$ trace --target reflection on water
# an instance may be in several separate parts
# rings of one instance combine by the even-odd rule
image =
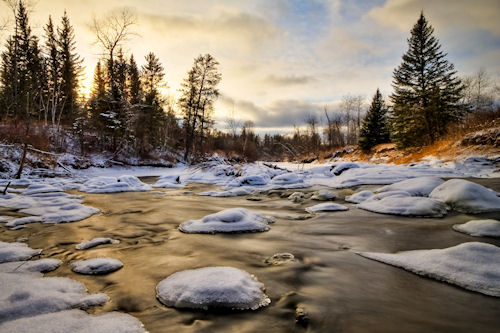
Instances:
[[[294,203],[275,194],[268,196],[259,194],[260,201],[246,201],[246,197],[230,198],[201,197],[183,193],[187,190],[198,192],[214,189],[213,186],[194,184],[185,189],[109,194],[85,194],[85,203],[103,211],[82,222],[54,225],[29,224],[24,230],[14,231],[1,228],[0,240],[12,241],[20,237],[28,237],[30,248],[43,248],[44,257],[60,258],[66,264],[48,275],[65,276],[83,282],[92,293],[105,292],[112,300],[94,312],[117,310],[127,312],[139,318],[150,332],[412,332],[498,332],[500,321],[500,300],[415,275],[406,271],[357,256],[356,251],[392,252],[415,249],[444,248],[468,241],[484,241],[500,246],[500,240],[471,237],[451,230],[451,225],[468,221],[472,216],[454,213],[442,219],[396,217],[366,212],[340,200],[336,202],[349,206],[349,211],[308,215],[303,209],[318,202]],[[180,310],[164,307],[155,299],[155,288],[158,282],[176,271],[215,265],[236,267],[254,274],[266,287],[272,302],[270,306],[256,311],[225,311],[211,312]],[[176,226],[189,219],[198,219],[208,214],[231,207],[243,207],[277,217],[269,232],[260,233],[203,235],[180,233]],[[100,256],[116,258],[124,263],[122,270],[103,276],[84,276],[71,272],[68,262]],[[83,251],[75,250],[75,244],[95,237],[109,237],[121,240],[120,244],[110,244]],[[292,252],[296,259],[279,265],[265,263],[274,253]],[[488,180],[487,185],[500,191],[500,180]],[[498,214],[480,214],[486,218],[499,218]]]

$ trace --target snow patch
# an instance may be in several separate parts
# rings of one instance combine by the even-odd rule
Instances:
[[[373,192],[372,192],[368,190],[362,190],[364,191],[357,192],[349,196],[347,196],[346,195],[345,200],[352,203],[359,203],[363,202],[368,199],[374,195]]]
[[[362,252],[358,254],[364,257],[402,268],[417,274],[453,284],[457,285],[463,288],[492,296],[500,297],[500,248],[490,244],[477,242],[468,242],[452,247],[443,249],[419,250],[401,252],[393,254]]]
[[[76,245],[76,249],[81,250],[89,249],[90,248],[105,244],[118,244],[120,240],[111,239],[113,238],[109,238],[97,237],[99,238],[94,238],[88,241],[85,241],[80,243]]]
[[[416,177],[418,178],[413,178],[394,183],[395,184],[388,185],[378,189],[376,192],[400,191],[404,191],[409,193],[413,196],[419,196],[426,197],[438,186],[444,183],[442,179],[435,177]]]
[[[207,310],[213,308],[227,308],[239,310],[256,309],[263,306],[267,306],[272,301],[263,293],[264,285],[257,281],[255,277],[244,271],[233,267],[206,267],[198,269],[188,270],[175,273],[160,282],[156,288],[158,300],[166,306],[171,306],[181,308],[194,308]]]
[[[118,177],[102,176],[93,178],[87,181],[81,186],[80,191],[88,193],[115,193],[119,192],[140,191],[148,191],[152,189],[151,186],[141,182],[137,177],[129,175],[123,175]]]
[[[0,263],[27,260],[39,254],[43,251],[40,249],[33,249],[29,248],[26,244],[22,243],[8,243],[0,241]]]
[[[322,203],[309,207],[308,206],[305,210],[310,213],[322,212],[327,211],[344,211],[348,210],[348,207],[339,204],[331,203]]]
[[[453,226],[453,229],[460,232],[468,234],[472,236],[483,237],[500,237],[500,221],[490,219],[486,220],[473,220],[463,224],[457,224]]]
[[[0,265],[0,272],[7,273],[19,273],[48,272],[52,271],[56,269],[60,266],[62,262],[57,259],[46,258],[42,259],[30,261],[17,261],[4,263]]]
[[[77,273],[89,275],[94,275],[105,274],[113,272],[123,267],[123,264],[120,260],[112,258],[94,258],[72,263],[72,270]]]

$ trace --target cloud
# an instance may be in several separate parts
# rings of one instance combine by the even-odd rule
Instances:
[[[293,75],[283,75],[285,76],[275,75],[272,74],[265,77],[263,81],[272,85],[277,86],[303,85],[313,82],[317,80],[314,76],[308,75],[299,75],[301,76]]]

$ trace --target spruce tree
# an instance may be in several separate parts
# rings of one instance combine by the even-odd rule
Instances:
[[[458,120],[463,116],[464,110],[460,103],[462,87],[461,82],[457,77],[453,65],[445,59],[447,54],[442,51],[438,39],[433,36],[434,30],[422,13],[411,31],[411,36],[408,40],[408,50],[402,57],[403,61],[393,72],[393,84],[394,92],[390,97],[393,103],[391,118],[391,134],[393,139],[399,147],[416,146],[431,143],[446,132],[446,127],[450,122]]]
[[[360,132],[360,136],[358,144],[361,149],[365,152],[367,152],[377,144],[389,142],[389,132],[387,124],[387,117],[386,119],[387,108],[385,107],[383,99],[379,89],[377,89],[372,101],[371,105],[363,121]]]
[[[61,58],[58,45],[58,41],[51,16],[49,16],[48,22],[44,29],[45,31],[45,52],[47,75],[47,90],[45,108],[46,112],[45,116],[45,120],[47,123],[47,117],[49,117],[53,126],[55,124],[58,107],[60,101],[61,65]]]
[[[78,102],[78,96],[79,78],[82,72],[82,65],[83,60],[76,54],[75,37],[74,30],[65,11],[61,21],[61,27],[57,29],[58,33],[58,39],[61,67],[60,71],[61,85],[60,89],[62,104],[60,113],[65,121],[71,123],[77,114]]]
[[[142,92],[140,79],[140,75],[138,67],[133,55],[131,55],[128,66],[128,71],[127,75],[128,79],[129,95],[128,93],[129,102],[132,106],[140,103],[142,96]]]

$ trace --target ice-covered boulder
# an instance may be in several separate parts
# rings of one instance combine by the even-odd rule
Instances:
[[[182,232],[189,233],[224,233],[247,232],[258,232],[270,230],[268,224],[274,222],[273,218],[242,208],[232,208],[208,215],[201,219],[197,220],[191,220],[183,223],[178,227]]]
[[[123,267],[123,264],[120,260],[112,258],[94,258],[72,263],[72,270],[77,273],[89,275],[94,275],[105,274],[113,272]]]
[[[363,190],[358,192],[357,192],[349,196],[346,196],[345,199],[346,201],[354,203],[360,203],[368,199],[374,195],[373,192],[372,192],[368,190]]]
[[[27,260],[41,253],[43,251],[40,249],[35,249],[29,248],[26,244],[22,243],[9,243],[0,241],[0,263]]]
[[[322,203],[309,207],[308,206],[305,210],[310,213],[322,212],[333,211],[344,211],[348,210],[348,207],[339,204],[331,203]]]
[[[435,177],[416,177],[418,178],[413,178],[394,183],[394,184],[384,186],[375,192],[401,191],[409,192],[412,196],[421,196],[426,197],[438,186],[444,183],[442,179]]]
[[[9,273],[23,273],[44,272],[48,272],[52,271],[56,269],[61,265],[61,261],[57,259],[47,258],[43,259],[29,261],[17,261],[2,263],[0,266],[0,272]]]
[[[80,243],[76,245],[76,249],[81,250],[89,249],[90,248],[105,244],[118,244],[120,240],[111,239],[113,238],[97,237],[99,238],[94,238],[88,241],[85,241]]]
[[[147,191],[151,190],[151,186],[148,185],[141,182],[137,177],[129,175],[124,175],[117,178],[117,177],[102,176],[93,178],[88,180],[81,186],[80,191],[90,193],[114,193],[118,192],[139,191]]]
[[[472,236],[483,237],[500,237],[500,221],[489,219],[485,220],[473,220],[463,224],[457,224],[453,226],[453,229],[460,232],[468,234]]]
[[[452,247],[443,249],[421,250],[408,251],[391,254],[387,253],[379,253],[363,252],[359,253],[361,256],[395,266],[403,268],[414,273],[457,285],[463,288],[492,296],[500,297],[500,248],[490,244],[477,242],[468,242]]]
[[[462,179],[452,179],[435,188],[430,194],[429,197],[444,202],[457,211],[465,213],[478,213],[500,211],[500,197],[497,196],[497,193],[481,185]]]
[[[134,317],[123,313],[114,312],[95,315],[91,315],[81,310],[74,309],[56,312],[21,318],[0,324],[0,332],[7,332],[26,333],[39,332],[62,333],[90,333],[108,333],[112,332],[129,333],[144,333],[146,332],[141,322]]]
[[[404,191],[390,191],[374,195],[357,205],[359,208],[377,213],[410,216],[435,217],[441,217],[447,215],[448,207],[443,202],[425,197],[415,197]]]
[[[255,279],[255,277],[244,271],[233,267],[206,267],[198,269],[188,270],[175,273],[160,282],[156,287],[157,297],[161,303],[167,306],[171,306],[179,308],[191,308],[208,310],[214,308],[225,308],[241,310],[254,309],[270,304],[270,299],[263,293],[264,285]]]
[[[334,193],[328,190],[323,189],[321,190],[320,190],[310,198],[313,200],[322,201],[326,201],[335,199],[336,197]]]

